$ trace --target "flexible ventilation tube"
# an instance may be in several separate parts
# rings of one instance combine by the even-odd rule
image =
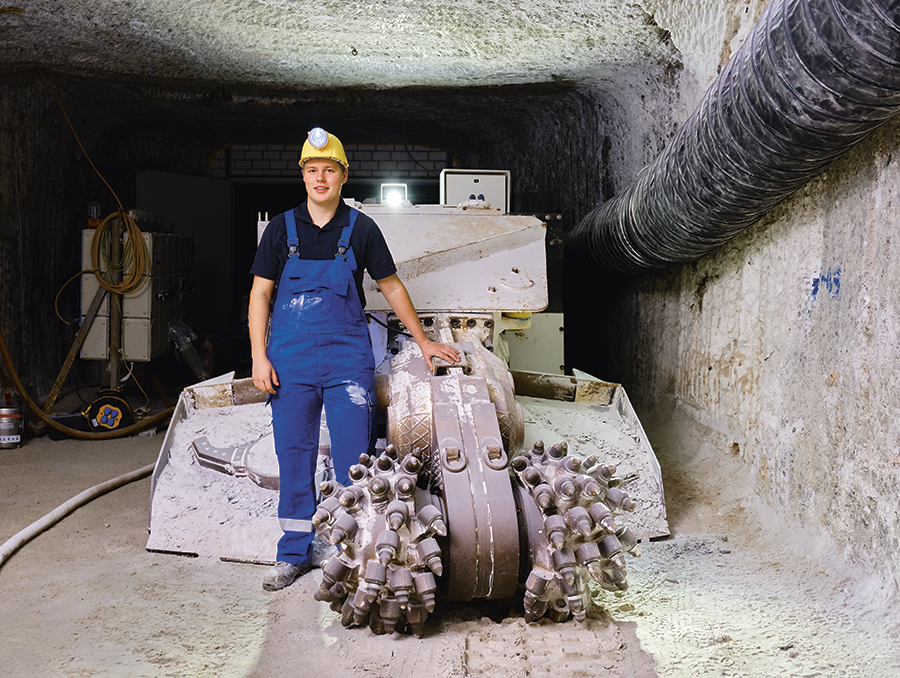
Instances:
[[[627,190],[587,215],[567,237],[567,249],[609,270],[624,273],[638,273],[687,263],[698,259],[756,221],[827,166],[834,159],[900,111],[900,0],[772,0],[750,35],[709,88],[700,104],[662,153]]]

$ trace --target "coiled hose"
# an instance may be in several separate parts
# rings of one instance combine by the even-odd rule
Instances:
[[[587,215],[567,237],[567,254],[612,271],[629,274],[662,269],[694,261],[735,236],[825,168],[830,162],[900,111],[900,3],[896,0],[772,0],[748,38],[706,92],[700,104],[657,159],[641,171],[633,186]]]
[[[141,232],[133,218],[120,206],[119,210],[106,217],[99,225],[92,239],[90,249],[92,268],[99,285],[111,293],[123,295],[134,294],[145,286],[149,279],[149,255]],[[123,240],[122,256],[117,262],[108,255],[110,248],[108,244],[114,220],[119,220],[124,226],[126,236]],[[114,272],[118,273],[123,277],[119,283],[111,283],[110,274]]]

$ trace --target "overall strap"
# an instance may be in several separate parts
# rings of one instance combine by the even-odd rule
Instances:
[[[299,258],[299,241],[297,233],[296,223],[293,209],[292,209],[284,213],[287,233],[288,257]]]
[[[344,227],[341,233],[337,249],[336,259],[347,261],[350,266],[352,271],[356,271],[357,267],[356,259],[350,244],[350,240],[352,233],[359,211],[351,206],[348,226]]]

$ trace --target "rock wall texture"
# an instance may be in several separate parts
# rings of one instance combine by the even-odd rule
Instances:
[[[76,185],[71,181],[76,165],[73,138],[66,128],[50,92],[43,83],[32,79],[30,83],[6,82],[0,84],[0,327],[10,351],[19,365],[55,365],[57,371],[24,369],[21,376],[26,385],[47,394],[65,355],[67,328],[54,313],[54,297],[67,278],[78,271],[80,262],[75,240],[60,236],[77,228],[72,206],[76,199]],[[69,320],[77,314],[77,298],[65,297],[59,307],[60,314]],[[86,214],[86,201],[81,214]]]
[[[696,2],[687,2],[683,0],[643,0],[642,5],[661,29],[669,33],[674,45],[680,52],[684,71],[679,86],[679,96],[675,111],[676,120],[683,121],[689,116],[707,88],[720,70],[741,45],[769,2],[769,0],[703,0]]]
[[[900,304],[897,299],[899,250],[894,229],[900,215],[898,151],[898,121],[883,127],[742,235],[693,265],[665,273],[603,282],[605,293],[595,308],[609,323],[599,340],[608,357],[596,362],[603,376],[623,381],[637,407],[650,417],[689,416],[720,434],[722,455],[736,455],[747,467],[747,485],[779,509],[786,522],[771,528],[780,531],[797,522],[820,535],[851,561],[895,588],[900,574],[900,524],[895,485],[900,467],[900,433],[894,412],[900,390],[896,378],[900,340]],[[696,99],[695,87],[708,81],[721,48],[737,38],[738,15],[756,12],[760,3],[724,3],[704,21],[689,22],[690,12],[671,14],[673,43],[682,48],[686,72],[681,81],[681,101]],[[657,18],[684,5],[659,2]]]

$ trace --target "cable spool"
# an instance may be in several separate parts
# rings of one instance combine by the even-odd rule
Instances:
[[[112,431],[130,426],[133,422],[133,412],[128,402],[121,396],[119,391],[115,389],[101,389],[98,397],[82,413],[86,418],[92,431]]]

